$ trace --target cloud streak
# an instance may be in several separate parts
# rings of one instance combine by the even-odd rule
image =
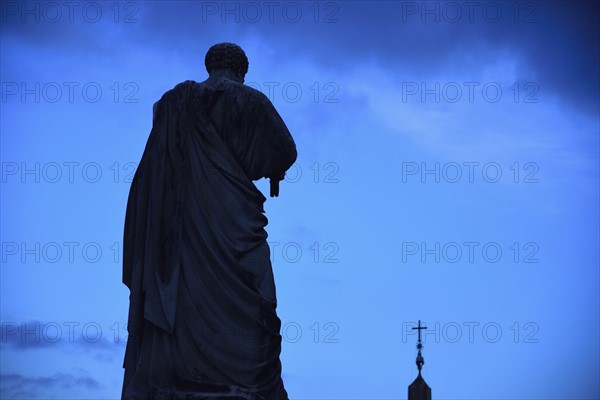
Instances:
[[[3,321],[0,330],[1,338],[0,347],[16,351],[33,351],[45,349],[54,349],[65,352],[73,351],[91,354],[96,360],[110,362],[116,357],[121,357],[124,351],[124,344],[122,340],[112,341],[107,338],[106,332],[102,333],[101,325],[94,323],[82,324],[70,322],[47,322],[36,320],[30,320],[23,322],[13,322]]]
[[[28,376],[20,374],[4,374],[0,375],[0,397],[8,399],[19,399],[50,398],[57,389],[61,393],[67,393],[73,390],[96,390],[102,387],[96,379],[92,378],[86,370],[82,369],[77,369],[72,373],[58,373],[46,376]]]

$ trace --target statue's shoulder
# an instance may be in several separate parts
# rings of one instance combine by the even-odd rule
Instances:
[[[182,100],[186,98],[188,93],[195,87],[198,83],[192,80],[186,80],[186,81],[179,83],[169,90],[165,92],[162,96],[157,102],[169,102],[173,101]]]
[[[258,90],[250,86],[243,84],[238,84],[247,95],[254,98],[262,100],[268,100],[268,98],[265,94]]]
[[[194,87],[198,85],[198,83],[192,80],[186,80],[176,85],[170,90],[165,93],[165,94],[169,93],[170,94],[178,95],[179,94],[188,92]]]
[[[227,92],[231,94],[239,96],[243,96],[253,98],[262,98],[264,95],[259,91],[249,86],[223,76],[219,76],[214,78],[209,78],[205,81],[199,84],[201,85],[205,84],[214,90]],[[185,83],[191,81],[186,81]]]
[[[194,92],[199,93],[207,89],[213,91],[227,92],[229,96],[242,98],[242,103],[247,104],[249,102],[258,104],[271,102],[267,96],[260,91],[250,86],[228,79],[219,79],[214,81],[208,80],[198,82],[191,80],[187,80],[179,83],[163,94],[161,101],[173,101],[186,98],[190,92]]]
[[[268,98],[265,94],[258,90],[250,86],[236,82],[230,81],[231,92],[232,92],[236,95],[244,98],[245,102],[250,102],[258,104],[266,103],[270,102]]]

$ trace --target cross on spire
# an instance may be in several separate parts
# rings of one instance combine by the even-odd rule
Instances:
[[[424,364],[424,359],[422,355],[421,350],[423,347],[421,337],[421,331],[428,328],[426,326],[422,326],[419,319],[417,327],[411,328],[418,331],[418,341],[417,346],[418,352],[416,360],[416,364],[418,368],[418,376],[408,388],[408,400],[431,400],[431,388],[427,384],[421,375],[421,371]]]
[[[411,329],[419,331],[418,332],[418,339],[417,346],[418,352],[416,362],[420,377],[421,370],[424,363],[424,358],[422,357],[421,350],[423,347],[421,337],[421,330],[427,329],[427,327],[425,326],[421,326],[421,322],[420,319],[418,322],[418,326]]]
[[[425,326],[421,326],[421,322],[419,319],[418,324],[418,325],[419,326],[411,328],[414,330],[418,330],[418,344],[417,346],[419,349],[422,348],[421,339],[421,330],[427,329],[427,327]]]

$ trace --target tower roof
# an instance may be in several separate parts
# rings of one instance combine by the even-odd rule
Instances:
[[[408,400],[431,400],[431,389],[428,385],[423,378],[420,373],[419,373],[416,379],[409,385],[408,392]]]

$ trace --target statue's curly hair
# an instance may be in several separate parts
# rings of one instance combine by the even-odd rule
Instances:
[[[245,75],[248,70],[249,63],[245,53],[241,47],[235,44],[226,42],[216,44],[211,47],[206,54],[205,59],[205,65],[209,75],[213,70],[222,69],[230,69],[236,71],[241,71]]]

